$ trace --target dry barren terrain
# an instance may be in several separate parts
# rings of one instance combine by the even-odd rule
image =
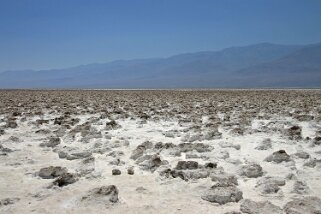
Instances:
[[[0,213],[185,213],[198,213],[301,214],[321,214],[321,90],[47,90],[0,90]]]

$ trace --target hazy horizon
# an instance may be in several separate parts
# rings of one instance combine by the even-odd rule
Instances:
[[[215,51],[234,46],[243,46],[265,42],[284,45],[295,44],[311,44],[320,42],[321,34],[321,15],[318,10],[321,6],[321,1],[201,1],[147,1],[143,0],[139,1],[84,1],[41,1],[37,0],[25,1],[11,1],[5,0],[0,2],[0,39],[1,43],[0,56],[0,71],[33,69],[32,70],[65,68],[94,63],[102,63],[120,60],[167,57],[178,54],[205,51]]]
[[[252,44],[248,44],[243,46],[239,45],[235,45],[218,49],[214,50],[201,50],[193,52],[187,52],[177,53],[169,55],[163,56],[155,56],[136,58],[128,58],[112,59],[114,60],[95,62],[96,61],[86,63],[84,64],[78,64],[72,65],[65,67],[57,67],[38,69],[27,68],[21,69],[13,69],[0,71],[0,73],[4,72],[17,71],[31,71],[50,70],[54,70],[65,69],[84,66],[90,65],[101,64],[105,64],[109,63],[125,61],[138,60],[160,59],[164,59],[181,55],[189,54],[193,54],[209,52],[217,52],[226,50],[232,48],[236,48],[249,47],[263,44],[267,44],[285,46],[306,46],[313,45],[321,43],[321,42],[302,44],[280,44],[269,42],[262,42],[260,43]]]

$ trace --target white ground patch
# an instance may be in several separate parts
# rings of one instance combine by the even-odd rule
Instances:
[[[145,125],[138,120],[124,119],[117,120],[121,128],[107,131],[112,138],[108,139],[103,138],[92,140],[88,143],[79,142],[81,138],[78,134],[75,141],[71,142],[63,137],[61,146],[73,147],[79,151],[88,150],[97,142],[110,144],[116,144],[125,140],[129,142],[128,146],[115,147],[113,151],[123,151],[125,155],[120,158],[125,161],[125,165],[116,167],[108,164],[113,158],[104,154],[94,154],[95,160],[95,171],[92,177],[82,177],[75,183],[62,188],[48,188],[52,180],[39,178],[35,174],[40,168],[50,166],[60,166],[67,167],[69,172],[76,172],[79,167],[81,160],[72,160],[60,159],[57,154],[50,149],[45,149],[38,146],[49,136],[35,134],[36,127],[30,122],[40,118],[35,117],[19,123],[17,129],[9,130],[0,137],[3,146],[16,150],[6,156],[0,156],[0,190],[1,198],[14,197],[19,197],[20,201],[13,205],[0,208],[1,213],[126,213],[215,213],[219,214],[234,210],[239,210],[239,203],[230,203],[223,205],[218,205],[202,200],[200,196],[213,183],[209,178],[186,182],[178,178],[174,179],[162,179],[157,172],[153,173],[139,169],[133,160],[129,158],[133,150],[140,144],[145,141],[179,144],[185,134],[183,130],[187,127],[180,126],[177,121],[148,121]],[[294,121],[287,118],[280,118],[269,120],[252,120],[253,133],[242,136],[235,136],[230,134],[229,130],[219,129],[222,134],[222,139],[214,140],[205,140],[201,142],[215,147],[211,152],[203,154],[208,156],[209,160],[191,159],[203,163],[208,161],[217,162],[219,167],[223,167],[227,173],[237,175],[241,163],[258,162],[263,168],[265,175],[285,177],[290,173],[297,172],[298,179],[306,181],[311,189],[310,195],[321,196],[321,168],[313,168],[303,167],[304,160],[297,159],[293,162],[277,164],[263,161],[264,159],[275,151],[283,149],[290,155],[302,150],[316,157],[316,148],[310,147],[310,143],[298,143],[287,139],[280,133],[273,133],[259,132],[266,126],[272,122],[277,126],[283,126],[294,123],[302,127],[303,137],[314,137],[317,125],[312,123]],[[239,187],[243,192],[243,197],[258,200],[268,200],[277,205],[282,206],[288,201],[295,196],[291,191],[293,187],[293,181],[287,181],[280,194],[276,196],[269,196],[261,195],[255,188],[257,179],[239,177]],[[120,202],[114,205],[102,206],[85,206],[78,200],[90,189],[104,185],[112,185],[116,185],[119,190]],[[265,138],[271,138],[273,148],[268,150],[256,150],[255,147]],[[170,156],[165,152],[161,154],[161,158],[167,160],[173,168],[178,160],[185,160],[185,154],[179,157]],[[241,145],[240,151],[234,148],[221,148],[220,142],[225,142]],[[93,126],[104,133],[105,122],[110,120],[105,118]],[[112,168],[119,168],[123,173],[119,176],[111,176]],[[80,119],[80,124],[85,122],[90,118],[100,115],[83,115]],[[125,172],[129,166],[135,166],[135,175],[129,175]],[[175,131],[176,138],[167,137],[163,134],[167,131]],[[11,136],[16,136],[23,142],[11,142],[7,140]],[[222,152],[228,152],[230,157],[224,160],[218,156]],[[58,115],[46,115],[44,118],[51,119]],[[137,187],[144,187],[145,191],[137,191]],[[204,115],[203,122],[207,121],[208,117]],[[224,119],[224,114],[219,113],[220,118]]]

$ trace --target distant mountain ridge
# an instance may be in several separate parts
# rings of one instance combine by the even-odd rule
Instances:
[[[107,63],[97,63],[62,69],[43,70],[35,71],[31,70],[19,71],[8,71],[0,73],[0,88],[223,88],[277,87],[321,87],[321,43],[309,45],[279,45],[267,43],[258,44],[241,47],[233,47],[224,49],[220,51],[208,51],[182,54],[173,56],[166,58],[160,58],[129,60],[119,60]]]

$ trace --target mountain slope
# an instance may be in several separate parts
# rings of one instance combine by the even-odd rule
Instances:
[[[258,86],[275,87],[279,87],[283,86],[288,87],[321,87],[321,44],[316,44],[314,45],[310,45],[298,50],[297,50],[290,54],[270,62],[264,63],[246,68],[239,71],[235,72],[235,76],[240,76],[244,84],[249,81]]]
[[[265,74],[272,69],[287,76],[296,68],[299,70],[310,69],[315,66],[314,71],[318,73],[320,65],[314,62],[320,58],[319,45],[304,46],[288,45],[278,45],[266,43],[259,44],[242,47],[235,47],[229,48],[219,51],[211,51],[194,53],[182,54],[166,58],[143,59],[137,60],[120,60],[108,63],[92,64],[63,69],[44,70],[36,71],[9,71],[0,73],[0,88],[182,88],[197,87],[201,88],[210,87],[265,87],[274,86],[278,79],[273,79],[273,73],[272,71],[267,82]],[[309,66],[302,66],[309,63]]]

